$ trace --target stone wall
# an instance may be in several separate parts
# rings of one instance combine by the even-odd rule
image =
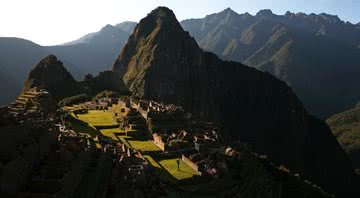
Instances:
[[[162,141],[162,137],[155,133],[153,134],[154,144],[156,145],[163,151],[165,151],[166,147],[165,143]]]

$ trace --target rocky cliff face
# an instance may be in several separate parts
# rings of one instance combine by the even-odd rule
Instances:
[[[144,98],[182,105],[188,111],[192,112],[194,116],[204,120],[217,121],[223,126],[226,139],[230,142],[237,140],[250,143],[257,152],[265,153],[294,170],[303,174],[329,191],[344,195],[349,192],[353,176],[353,171],[350,162],[325,123],[309,115],[291,89],[283,82],[268,74],[235,62],[221,60],[214,54],[202,51],[194,39],[182,29],[173,12],[167,8],[161,7],[153,11],[137,25],[114,65],[113,70],[121,74],[127,87],[136,95]]]

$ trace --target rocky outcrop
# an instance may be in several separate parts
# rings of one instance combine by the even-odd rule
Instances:
[[[340,195],[344,195],[351,190],[351,184],[354,173],[349,160],[325,123],[309,115],[304,108],[302,104],[287,84],[268,74],[235,62],[221,60],[214,54],[202,51],[194,39],[182,29],[173,12],[167,8],[160,7],[153,11],[138,24],[113,66],[113,70],[123,76],[125,84],[133,94],[143,98],[181,105],[196,117],[203,120],[216,121],[222,125],[227,141],[241,141],[250,143],[257,152],[266,153],[277,161],[306,176],[329,192],[334,192]]]
[[[50,55],[40,61],[29,73],[24,85],[23,92],[29,91],[30,89],[35,88],[45,89],[58,101],[66,97],[72,96],[85,93],[89,95],[95,95],[99,92],[106,90],[118,92],[127,92],[127,89],[124,85],[122,80],[117,73],[110,71],[105,71],[94,77],[90,73],[84,81],[79,82],[74,79],[64,66],[62,62],[58,60],[56,56]]]
[[[57,99],[61,99],[70,96],[75,95],[82,92],[81,88],[78,83],[66,69],[63,65],[63,63],[57,59],[57,57],[53,55],[49,55],[40,61],[30,72],[25,82],[23,92],[28,91],[32,88],[39,87],[37,88],[48,90],[51,94],[51,95]]]

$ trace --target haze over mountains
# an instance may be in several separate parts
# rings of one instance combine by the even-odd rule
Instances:
[[[71,74],[78,80],[82,80],[86,74],[90,73],[95,74],[105,70],[110,70],[113,63],[122,47],[125,43],[131,33],[135,23],[129,22],[125,22],[116,25],[116,26],[107,25],[98,32],[89,34],[75,41],[56,46],[41,46],[27,40],[15,38],[0,38],[0,63],[1,71],[0,75],[5,77],[0,79],[0,89],[2,92],[0,99],[0,104],[3,105],[8,103],[14,99],[21,91],[26,76],[33,66],[46,56],[50,54],[55,54],[62,60]],[[11,90],[7,85],[11,85]]]
[[[322,118],[326,118],[335,113],[351,108],[360,98],[359,88],[360,60],[360,31],[359,24],[352,24],[343,22],[336,16],[325,14],[314,14],[292,13],[288,12],[284,15],[275,15],[269,10],[262,10],[254,16],[247,13],[238,14],[229,8],[219,13],[209,15],[201,19],[189,19],[181,22],[182,27],[191,34],[204,50],[213,52],[224,59],[238,61],[261,70],[269,72],[278,78],[288,83],[294,90],[310,113]],[[80,80],[88,73],[96,73],[108,69],[127,40],[136,23],[132,22],[126,22],[113,26],[107,25],[98,32],[89,34],[77,40],[57,46],[43,47],[36,45],[29,45],[28,41],[9,43],[6,45],[0,44],[0,50],[7,51],[13,55],[16,51],[19,56],[29,54],[30,59],[20,59],[16,60],[10,56],[6,56],[9,60],[1,59],[0,64],[2,68],[7,68],[4,73],[10,70],[17,75],[9,75],[11,83],[15,85],[13,90],[9,90],[9,96],[2,96],[0,103],[4,104],[14,98],[20,90],[22,82],[31,66],[48,54],[54,54],[63,61],[75,78]],[[22,50],[17,50],[19,45],[24,45],[29,47]],[[11,53],[11,49],[16,49]]]

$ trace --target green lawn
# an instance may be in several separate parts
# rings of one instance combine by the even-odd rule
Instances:
[[[131,146],[133,148],[137,150],[144,151],[158,151],[161,149],[158,147],[150,140],[143,141],[139,140],[134,140],[130,138],[129,138],[125,140],[127,140],[127,141]]]
[[[180,167],[179,171],[178,169],[176,160],[179,158],[174,158],[176,159],[171,159],[161,160],[159,163],[175,178],[179,180],[186,179],[190,178],[196,175],[198,175],[198,173],[196,172],[181,160],[180,161]]]
[[[112,128],[110,129],[101,129],[100,131],[103,135],[108,137],[114,140],[118,140],[118,139],[114,133],[117,133],[122,131],[118,128]]]
[[[94,126],[106,126],[117,125],[117,124],[113,119],[113,113],[109,111],[93,110],[85,114],[77,114],[77,118]]]

